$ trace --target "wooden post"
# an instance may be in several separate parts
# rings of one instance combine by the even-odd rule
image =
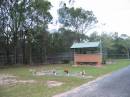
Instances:
[[[100,54],[101,58],[100,56],[101,60],[100,65],[102,63],[103,59],[102,48],[102,43],[100,38]]]
[[[74,49],[74,56],[73,54],[74,58],[74,65],[76,65],[75,58],[75,47]]]

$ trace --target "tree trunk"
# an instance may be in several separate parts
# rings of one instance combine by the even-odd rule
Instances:
[[[127,52],[128,58],[129,60],[129,49]]]
[[[45,59],[45,63],[47,63],[47,56],[46,47],[44,45],[44,53]]]
[[[9,49],[6,49],[6,56],[7,60],[6,64],[9,65],[7,64],[11,64],[9,54],[10,56]]]
[[[10,52],[9,43],[9,38],[7,36],[6,41],[6,49],[5,47],[6,51],[6,60],[7,58],[6,64],[8,64],[6,65],[11,64],[9,54],[10,56]]]
[[[25,40],[23,40],[22,47],[22,62],[23,64],[27,64],[26,57],[26,55],[25,52],[26,54],[25,49],[26,49],[25,46]]]
[[[44,61],[44,51],[42,47],[41,49],[41,63],[45,62]]]
[[[18,58],[17,53],[17,36],[15,31],[13,36],[14,40],[13,38],[14,42],[13,46],[14,44],[14,64],[17,64],[17,56]]]
[[[29,56],[29,63],[31,66],[32,62],[32,51],[31,46],[30,44],[29,51],[30,51]]]

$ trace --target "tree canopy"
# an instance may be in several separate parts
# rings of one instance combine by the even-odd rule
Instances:
[[[66,27],[76,32],[82,33],[86,33],[86,31],[92,27],[93,25],[94,27],[94,24],[98,22],[96,17],[95,16],[92,11],[88,11],[87,9],[87,11],[81,8],[73,8],[75,7],[70,8],[65,5],[67,4],[65,4],[58,10],[59,16],[59,22],[65,26],[63,27]]]

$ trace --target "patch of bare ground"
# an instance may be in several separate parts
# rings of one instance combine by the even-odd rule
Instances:
[[[11,85],[19,83],[23,84],[30,83],[35,83],[37,81],[33,80],[17,80],[17,77],[12,75],[6,74],[0,74],[0,86],[7,85]]]
[[[47,86],[50,88],[58,86],[60,86],[64,83],[57,81],[47,81]]]

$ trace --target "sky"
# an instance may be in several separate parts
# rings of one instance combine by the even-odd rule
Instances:
[[[74,3],[69,5],[69,6],[80,7],[86,10],[92,10],[95,15],[97,18],[99,22],[98,23],[96,27],[90,31],[90,33],[94,31],[100,32],[99,33],[104,31],[107,32],[119,32],[119,34],[126,34],[130,36],[130,0],[74,0]],[[58,18],[57,11],[57,10],[59,7],[60,2],[61,0],[50,0],[48,1],[52,1],[51,2],[53,6],[51,10],[50,11],[53,17],[54,17],[54,21]],[[57,29],[62,25],[58,24],[54,24],[56,23],[49,25],[49,28],[52,29]],[[67,3],[70,0],[62,0],[63,1]]]

